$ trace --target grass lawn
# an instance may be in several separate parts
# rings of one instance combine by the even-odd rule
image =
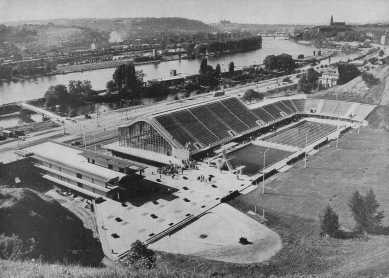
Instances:
[[[367,274],[374,269],[375,273],[389,274],[389,251],[381,246],[389,246],[389,236],[373,236],[363,239],[335,240],[331,239],[327,242],[319,237],[319,216],[328,203],[337,212],[344,230],[353,230],[354,222],[346,202],[354,191],[358,190],[364,195],[368,189],[372,188],[381,207],[385,214],[384,225],[389,226],[389,190],[387,183],[389,176],[388,156],[389,146],[389,134],[381,130],[375,130],[364,127],[359,135],[355,129],[345,134],[339,141],[339,148],[335,149],[335,142],[330,143],[331,147],[325,146],[317,154],[308,157],[308,167],[304,170],[302,161],[297,162],[294,167],[283,173],[279,173],[268,179],[266,183],[266,194],[262,195],[260,188],[231,202],[232,205],[243,210],[254,210],[254,204],[259,209],[264,209],[271,228],[280,234],[283,240],[284,248],[270,262],[277,261],[277,257],[287,256],[287,261],[293,262],[296,255],[301,264],[300,273],[322,273],[323,269],[331,270],[331,275],[335,275],[338,269],[342,276],[355,272]],[[300,253],[289,250],[298,249],[296,242],[308,242],[312,242]],[[316,259],[305,255],[317,252]],[[320,267],[324,262],[328,263],[326,267]],[[282,265],[278,271],[284,273]],[[304,271],[304,266],[309,268]]]
[[[339,148],[335,149],[335,142],[329,143],[331,147],[325,146],[316,154],[308,157],[307,169],[303,169],[303,162],[299,161],[289,170],[269,178],[266,183],[267,190],[265,195],[260,194],[261,189],[240,197],[247,202],[256,204],[268,211],[274,211],[316,220],[328,203],[339,215],[343,227],[350,230],[355,226],[346,202],[354,191],[358,190],[363,194],[372,187],[382,210],[387,212],[384,221],[385,226],[389,224],[389,188],[387,184],[389,177],[389,151],[389,134],[383,131],[365,128],[358,135],[356,130],[349,131],[339,141]]]

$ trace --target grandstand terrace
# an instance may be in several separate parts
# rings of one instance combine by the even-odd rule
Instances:
[[[304,148],[306,145],[310,145],[332,133],[337,130],[337,126],[328,124],[320,123],[315,122],[303,121],[294,126],[275,133],[263,139],[267,141],[279,144],[288,145],[300,148]]]
[[[117,152],[125,150],[128,154],[137,149],[137,156],[141,156],[143,151],[150,151],[149,158],[160,154],[164,156],[187,160],[192,155],[207,150],[235,139],[259,134],[263,128],[272,127],[277,124],[303,117],[312,117],[328,119],[335,119],[360,124],[364,119],[376,106],[370,105],[332,100],[313,99],[309,98],[303,99],[277,99],[270,103],[252,105],[250,110],[243,102],[234,97],[223,97],[205,102],[186,106],[181,108],[155,113],[136,119],[132,123],[119,127],[119,144]],[[323,129],[323,137],[328,130],[326,125],[319,125],[318,129]],[[115,144],[110,144],[106,149],[115,150]],[[298,142],[294,146],[301,146]],[[282,141],[281,137],[277,137]]]

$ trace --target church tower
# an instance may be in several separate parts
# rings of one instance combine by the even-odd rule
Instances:
[[[334,25],[333,24],[333,15],[331,15],[330,26]]]

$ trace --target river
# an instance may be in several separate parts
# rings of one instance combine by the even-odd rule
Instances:
[[[92,85],[93,89],[98,90],[104,89],[106,84],[112,77],[115,68],[102,69],[91,71],[87,71],[47,77],[43,77],[15,82],[4,83],[0,85],[0,105],[14,102],[31,100],[43,97],[45,92],[49,86],[60,84],[68,85],[70,80],[90,80]],[[279,38],[264,37],[263,40],[263,48],[258,50],[242,53],[237,53],[208,59],[208,63],[214,67],[218,62],[221,66],[222,71],[228,70],[228,65],[232,60],[237,67],[255,64],[261,64],[267,55],[278,55],[284,53],[290,54],[294,59],[300,54],[308,56],[319,50],[310,45],[297,43]],[[177,60],[155,64],[137,65],[136,70],[142,70],[146,75],[144,80],[151,80],[149,79],[168,77],[171,69],[175,69],[179,73],[193,74],[198,73],[201,61],[200,58],[195,60]],[[331,58],[331,63],[356,57],[358,54],[345,55],[341,54]],[[7,122],[7,126],[11,125],[12,120],[8,117]],[[0,117],[0,125],[3,126],[3,122]],[[16,124],[21,119],[15,119]],[[328,63],[327,59],[321,63]]]

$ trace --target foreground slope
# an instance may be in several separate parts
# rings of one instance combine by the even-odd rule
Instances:
[[[32,252],[26,258],[36,258],[41,257],[46,261],[63,261],[61,260],[75,261],[87,264],[98,264],[101,260],[102,256],[98,253],[97,243],[91,231],[84,228],[82,221],[52,198],[26,188],[10,188],[4,187],[0,189],[0,234],[4,234],[3,241],[7,241],[13,234],[23,240],[28,240],[27,247],[32,248]],[[71,250],[84,250],[75,252]]]

